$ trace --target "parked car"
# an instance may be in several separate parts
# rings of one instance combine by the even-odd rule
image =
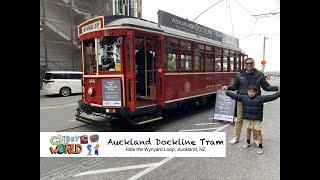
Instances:
[[[50,94],[60,94],[61,96],[65,96],[65,97],[70,95],[73,93],[82,93],[82,89],[81,80],[83,72],[67,71],[47,71],[44,76],[43,81],[42,89],[43,89],[45,93]]]

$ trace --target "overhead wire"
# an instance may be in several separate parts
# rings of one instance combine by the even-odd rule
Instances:
[[[216,5],[223,1],[224,0],[221,0],[219,1],[208,8],[201,13],[195,18],[192,20],[194,21],[207,11]]]
[[[227,7],[229,10],[230,19],[233,33],[234,36],[235,34],[234,27],[232,17],[231,9],[230,5],[230,1],[228,0],[226,0],[227,6]]]

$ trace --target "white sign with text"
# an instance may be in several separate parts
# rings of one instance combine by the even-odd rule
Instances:
[[[40,157],[226,157],[226,132],[40,132]]]

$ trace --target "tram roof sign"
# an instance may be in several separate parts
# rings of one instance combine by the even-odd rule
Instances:
[[[239,40],[236,38],[231,36],[215,30],[199,24],[166,12],[159,10],[158,13],[158,21],[159,25],[165,26],[171,28],[185,32],[191,33],[200,36],[220,42],[224,44],[233,45],[231,46],[239,47]]]

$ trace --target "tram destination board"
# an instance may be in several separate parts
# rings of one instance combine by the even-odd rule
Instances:
[[[235,103],[236,101],[225,95],[225,94],[222,90],[218,90],[217,92],[216,99],[214,115],[213,119],[216,120],[228,121],[232,122],[234,121]]]

